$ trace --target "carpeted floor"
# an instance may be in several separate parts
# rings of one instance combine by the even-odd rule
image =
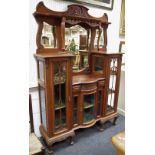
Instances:
[[[117,121],[115,126],[110,122],[111,121],[107,122],[107,127],[103,132],[99,131],[98,126],[97,124],[91,128],[83,129],[76,130],[75,134],[76,134],[75,138],[75,142],[74,145],[70,145],[68,141],[67,140],[57,143],[54,144],[53,147],[54,152],[53,155],[115,155],[116,153],[115,149],[111,143],[111,137],[121,131],[125,130],[125,117],[120,115],[120,116]],[[47,155],[49,154],[47,153],[46,153]]]

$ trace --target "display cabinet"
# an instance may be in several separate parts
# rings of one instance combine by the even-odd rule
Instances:
[[[38,25],[38,31],[36,37],[36,42],[37,48],[35,56],[34,54],[37,63],[38,77],[38,85],[40,108],[41,119],[40,132],[48,147],[49,153],[52,153],[52,147],[53,143],[69,138],[69,143],[74,144],[75,130],[82,128],[86,128],[92,126],[99,121],[100,123],[100,129],[103,130],[105,122],[112,119],[115,125],[118,116],[117,109],[120,78],[120,71],[121,67],[122,53],[117,52],[113,53],[107,52],[107,29],[109,25],[107,13],[102,16],[103,17],[97,18],[93,17],[88,14],[88,8],[80,5],[69,5],[67,11],[62,12],[58,12],[50,10],[41,2],[37,6],[34,16]]]

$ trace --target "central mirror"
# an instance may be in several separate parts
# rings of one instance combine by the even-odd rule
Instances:
[[[90,40],[89,33],[90,35],[89,30],[84,29],[84,28],[79,25],[77,25],[67,28],[65,28],[65,47],[66,51],[68,51],[74,55],[73,64],[73,72],[77,72],[88,67],[88,49]]]

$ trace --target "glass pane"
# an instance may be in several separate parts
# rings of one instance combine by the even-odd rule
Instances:
[[[115,94],[114,93],[110,93],[108,96],[108,111],[110,111],[114,109],[114,96]]]
[[[65,127],[66,127],[66,68],[67,62],[55,62],[53,68],[54,66],[54,101],[55,105],[54,103],[55,109],[55,127],[56,131],[59,130],[60,130]]]
[[[88,122],[92,120],[94,117],[94,110],[95,98],[95,94],[90,94],[88,95],[84,95],[84,122]]]
[[[84,123],[90,122],[94,117],[94,107],[90,108],[84,109]]]
[[[74,124],[78,124],[78,97],[76,97],[78,96],[74,97],[74,111],[73,112]]]
[[[103,73],[103,68],[104,70],[103,65],[103,61],[104,63],[103,57],[94,57],[95,61],[94,66],[94,71],[98,73],[102,73],[101,74]]]
[[[46,111],[45,98],[45,93],[44,88],[40,87],[40,92],[41,106],[42,119],[42,123],[46,130],[47,127],[46,124]]]
[[[44,22],[43,23],[42,38],[41,42],[45,49],[46,48],[56,48],[57,46],[57,41],[55,35],[55,26],[49,25],[48,23]]]
[[[117,69],[117,60],[118,59],[114,58],[112,60],[111,58],[110,71],[110,75],[109,84],[109,88],[108,103],[108,109],[107,110],[109,111],[114,110],[114,104],[115,90],[116,83]]]
[[[39,79],[43,81],[44,81],[44,63],[41,61],[39,61]]]
[[[58,129],[60,125],[60,118],[59,120],[60,114],[60,110],[56,110],[58,111],[55,111],[55,128]]]

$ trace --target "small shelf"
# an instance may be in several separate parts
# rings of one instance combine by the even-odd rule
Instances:
[[[61,82],[63,81],[54,83],[55,86],[61,84],[65,84],[65,82]]]
[[[86,103],[88,104],[84,106],[84,109],[90,108],[94,107],[94,104],[90,104]]]
[[[65,104],[60,105],[60,106],[56,104],[55,105],[55,110],[59,110],[67,107],[66,106]]]

